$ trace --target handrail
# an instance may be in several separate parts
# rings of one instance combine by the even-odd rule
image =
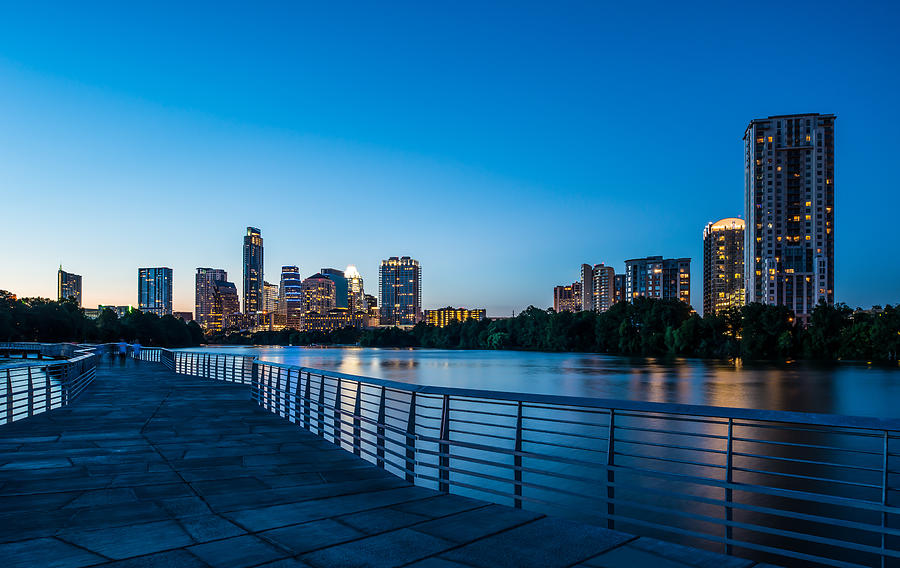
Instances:
[[[561,513],[605,523],[609,527],[782,564],[832,566],[892,566],[900,562],[900,420],[807,413],[573,397],[419,385],[263,361],[250,356],[151,349],[142,359],[157,360],[176,373],[250,385],[251,397],[263,408],[401,477],[424,486],[543,512]]]

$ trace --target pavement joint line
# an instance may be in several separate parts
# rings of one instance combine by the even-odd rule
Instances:
[[[631,543],[635,542],[641,538],[640,536],[633,536],[633,537],[625,541],[615,545],[604,551],[598,554],[569,565],[569,568],[582,564],[585,562],[599,558],[613,551],[626,546]],[[668,560],[663,557],[659,557],[665,560]]]
[[[51,538],[57,540],[65,544],[73,547],[87,552],[105,559],[105,561],[97,564],[101,564],[112,561],[114,560],[110,557],[105,555],[87,548],[76,543],[71,542],[57,535],[54,535],[48,538]],[[33,539],[27,539],[30,540],[35,540]]]

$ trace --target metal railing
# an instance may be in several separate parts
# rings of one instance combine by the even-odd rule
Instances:
[[[97,361],[104,346],[92,346],[67,344],[15,343],[0,343],[0,352],[38,352],[43,357],[65,357],[55,361],[43,359],[41,363],[13,362],[0,367],[0,424],[5,424],[67,405],[79,395],[94,380]]]
[[[633,533],[649,535],[742,556],[801,566],[812,565],[851,567],[900,565],[900,509],[896,505],[900,488],[900,420],[516,393],[424,386],[259,361],[251,357],[161,350],[159,359],[176,373],[248,384],[253,398],[264,408],[413,483],[523,508],[561,514]]]

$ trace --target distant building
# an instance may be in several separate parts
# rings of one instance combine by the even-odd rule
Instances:
[[[118,318],[124,317],[135,310],[134,306],[126,305],[122,305],[118,306],[112,305],[98,305],[97,311],[99,316],[104,310],[108,309],[115,313]]]
[[[368,313],[368,307],[366,302],[363,284],[363,279],[355,266],[351,265],[346,268],[345,275],[348,286],[347,294],[348,300],[348,307],[352,313]]]
[[[429,325],[440,327],[444,327],[453,323],[457,323],[472,320],[481,321],[485,319],[486,315],[486,309],[480,309],[454,308],[449,306],[448,307],[432,310],[424,310],[425,322]]]
[[[301,285],[302,295],[302,310],[305,323],[306,314],[315,313],[323,315],[336,307],[336,287],[333,280],[320,273],[318,273],[303,280]],[[307,329],[306,325],[304,324],[303,330]]]
[[[834,114],[804,114],[772,116],[751,121],[744,134],[745,156],[745,212],[746,224],[744,254],[746,301],[775,305],[785,305],[794,311],[801,322],[806,322],[814,307],[821,300],[834,304]]]
[[[653,256],[643,258],[626,260],[626,297],[630,302],[639,297],[643,297],[663,299],[679,299],[690,305],[690,258],[665,259],[661,256]]]
[[[380,325],[414,325],[422,320],[422,307],[421,268],[418,261],[407,256],[390,258],[381,262],[379,274]]]
[[[254,227],[247,227],[243,242],[243,283],[244,313],[251,317],[263,311],[263,288],[264,278],[263,269],[264,265],[263,258],[263,241],[260,230]]]
[[[227,281],[227,273],[224,269],[204,268],[197,268],[195,279],[195,314],[197,323],[204,329],[223,329],[222,312],[216,312],[216,291],[215,282],[220,281]]]
[[[163,267],[156,267],[152,268],[138,268],[138,310],[160,316],[172,314],[173,308],[173,272],[171,268]]]
[[[319,273],[331,280],[335,286],[335,301],[336,307],[347,308],[348,304],[349,284],[344,272],[340,270],[332,268],[322,268]]]
[[[174,311],[172,314],[174,318],[181,319],[186,323],[193,321],[193,312]]]
[[[264,282],[263,289],[263,296],[262,311],[266,314],[274,314],[277,310],[279,298],[279,285]]]
[[[570,285],[563,285],[554,287],[554,311],[558,313],[564,311],[577,312],[582,311],[582,286],[580,282],[575,282]]]
[[[588,311],[602,312],[608,310],[615,301],[615,268],[600,263],[595,265],[583,264],[581,268],[581,302],[583,310]]]
[[[615,274],[615,286],[614,303],[626,301],[626,278],[625,274]]]
[[[63,271],[61,265],[58,270],[58,300],[72,299],[77,303],[78,307],[82,307],[82,276],[80,275]]]
[[[348,327],[354,327],[358,326],[358,320],[354,319],[348,308],[333,308],[324,313],[309,312],[304,315],[304,331],[318,331],[324,333],[330,333]]]
[[[707,224],[703,232],[703,315],[713,315],[729,308],[738,308],[744,305],[745,300],[744,277],[744,242],[745,222],[739,218],[728,218]]]
[[[298,266],[282,266],[279,290],[278,317],[275,323],[288,329],[302,330],[303,305],[302,290],[302,281]]]
[[[378,307],[378,302],[376,297],[369,294],[365,294],[365,299],[368,317],[367,324],[370,327],[376,327],[380,325],[380,311]]]
[[[220,330],[237,329],[243,327],[243,315],[240,311],[240,304],[237,289],[234,283],[226,281],[216,281],[214,284],[215,295],[214,296],[214,310],[213,317],[222,326],[214,329]]]
[[[84,308],[83,311],[86,318],[91,319],[97,319],[100,314],[100,310],[92,308]]]

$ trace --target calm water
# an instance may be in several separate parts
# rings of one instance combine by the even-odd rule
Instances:
[[[666,360],[626,358],[593,354],[547,353],[502,351],[459,351],[419,349],[264,347],[210,347],[197,350],[256,356],[261,360],[337,371],[345,373],[422,384],[509,391],[734,407],[831,413],[862,416],[897,417],[900,397],[900,369],[851,364],[832,366],[816,366],[807,364],[765,365],[737,365],[733,363],[687,359]]]

